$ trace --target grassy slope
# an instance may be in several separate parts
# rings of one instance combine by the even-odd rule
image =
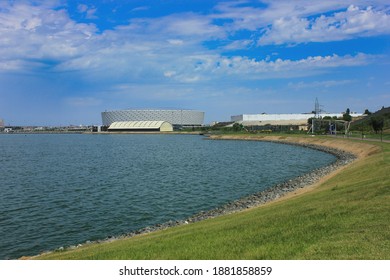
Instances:
[[[367,145],[356,142],[341,140],[319,140],[328,144],[331,141],[347,149],[351,147],[361,158],[337,174],[309,191],[292,197],[242,212],[144,235],[103,244],[86,245],[78,249],[44,255],[38,258],[51,259],[390,259],[390,168],[390,143],[380,143]]]

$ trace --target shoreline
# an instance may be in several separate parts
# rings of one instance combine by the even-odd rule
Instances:
[[[263,141],[290,145],[294,145],[317,150],[332,154],[337,159],[329,165],[324,166],[275,185],[265,190],[243,197],[207,211],[201,211],[187,218],[178,220],[172,220],[159,224],[149,226],[123,234],[115,236],[109,236],[104,239],[92,241],[87,241],[81,244],[57,248],[51,251],[43,252],[33,257],[40,256],[56,252],[75,249],[90,244],[98,244],[110,242],[117,240],[129,238],[162,230],[181,225],[193,223],[200,221],[247,210],[253,208],[288,197],[298,191],[307,189],[317,184],[323,179],[353,162],[360,157],[359,155],[343,149],[321,145],[321,143],[309,143],[315,141],[296,139],[292,140],[285,137],[265,137],[227,136],[210,136],[204,140],[228,140],[251,141]]]
[[[353,162],[358,157],[353,154],[339,149],[331,148],[313,144],[300,144],[281,141],[264,140],[264,141],[289,145],[295,145],[307,148],[313,149],[331,154],[335,156],[336,160],[330,164],[316,169],[270,187],[265,190],[240,198],[210,210],[202,211],[185,219],[170,221],[160,224],[150,226],[122,235],[105,239],[105,242],[123,238],[129,238],[138,235],[145,234],[169,228],[175,226],[187,224],[238,212],[265,204],[271,202],[275,201],[296,190],[304,188],[315,184],[326,176],[339,169]],[[244,141],[249,139],[229,139],[205,138],[208,140],[231,140]]]

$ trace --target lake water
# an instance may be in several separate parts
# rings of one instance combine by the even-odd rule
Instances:
[[[225,203],[264,189],[334,161],[335,157],[326,153],[302,147],[256,141],[209,141],[200,136],[186,135],[165,135],[119,134],[101,135],[79,134],[72,135],[60,134],[40,135],[0,134],[0,259],[18,258],[24,255],[38,254],[43,251],[122,234],[147,226],[188,217],[203,210],[209,210]]]

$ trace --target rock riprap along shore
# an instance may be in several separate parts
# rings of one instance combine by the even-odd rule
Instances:
[[[119,236],[110,236],[103,240],[93,241],[87,241],[86,243],[75,246],[71,246],[66,248],[61,247],[55,251],[61,251],[67,249],[73,249],[84,245],[85,244],[109,242],[119,239],[132,237],[138,235],[149,233],[156,231],[166,229],[175,226],[188,224],[240,211],[250,208],[255,207],[280,198],[289,193],[307,186],[315,184],[322,178],[343,166],[347,165],[356,159],[356,156],[352,154],[338,149],[312,144],[300,143],[296,143],[285,141],[279,141],[265,140],[267,141],[281,144],[298,145],[332,154],[336,157],[336,160],[331,164],[311,171],[307,173],[281,183],[275,185],[267,189],[231,202],[211,210],[206,211],[202,211],[186,219],[170,221],[163,223],[150,226]],[[239,139],[225,139],[228,140],[241,140]]]
[[[293,145],[298,145],[303,146],[332,154],[336,157],[336,161],[329,165],[317,169],[284,182],[280,183],[260,192],[244,197],[208,211],[202,211],[184,220],[170,221],[141,229],[130,233],[124,236],[127,237],[147,233],[178,225],[187,224],[236,212],[264,204],[282,197],[286,194],[309,185],[314,184],[327,175],[343,166],[348,164],[355,160],[356,158],[353,154],[331,148],[310,144],[297,144],[278,141],[274,143],[279,143]]]

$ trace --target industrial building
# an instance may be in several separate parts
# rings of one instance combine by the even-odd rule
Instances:
[[[334,118],[332,117],[340,118],[344,117],[342,113],[321,113],[317,115],[313,113],[291,114],[267,114],[245,114],[241,115],[231,116],[231,121],[237,123],[241,124],[245,127],[248,127],[252,130],[276,131],[280,132],[285,131],[290,131],[294,130],[305,131],[309,130],[310,126],[308,123],[308,119],[316,117],[316,116],[322,118],[327,117]],[[358,117],[362,114],[351,113],[350,115],[353,117]]]
[[[122,131],[143,132],[151,132],[155,131],[160,132],[169,132],[173,131],[173,127],[170,123],[163,121],[125,121],[121,122],[114,122],[108,127],[108,131]]]
[[[308,114],[302,113],[304,114],[246,114],[231,116],[231,122],[238,122],[244,125],[262,125],[266,124],[277,125],[301,125],[306,124],[308,119],[315,117],[315,113],[306,113]],[[320,117],[336,117],[340,118],[344,115],[341,113],[321,113]],[[361,114],[353,113],[350,116],[355,117],[361,116]]]
[[[195,127],[202,126],[204,122],[204,112],[192,110],[181,110],[147,109],[142,110],[140,109],[134,109],[132,110],[124,110],[106,111],[101,113],[103,126],[109,127],[115,122],[135,122],[150,121],[152,122],[161,121],[170,123],[175,129],[183,127]]]

